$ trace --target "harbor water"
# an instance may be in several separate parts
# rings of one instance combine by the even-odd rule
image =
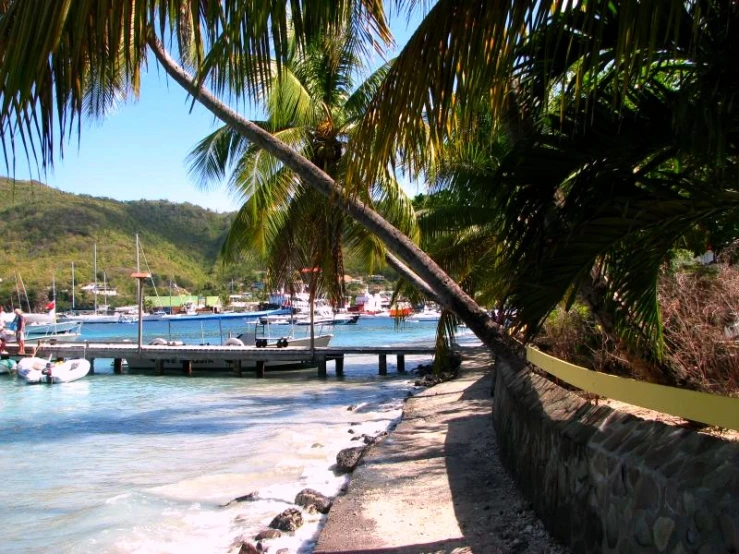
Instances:
[[[28,386],[6,375],[0,375],[0,472],[3,476],[0,504],[4,506],[0,537],[0,552],[139,553],[235,553],[239,539],[251,539],[282,511],[292,506],[296,494],[307,486],[333,497],[347,480],[331,470],[340,449],[361,444],[356,437],[374,435],[392,426],[402,415],[402,400],[413,391],[412,375],[396,375],[393,356],[388,358],[390,375],[377,377],[377,356],[351,356],[345,360],[345,377],[337,379],[330,363],[328,379],[317,378],[315,370],[269,374],[263,379],[197,373],[193,376],[138,374],[114,375],[110,360],[96,360],[94,376],[62,385]],[[334,334],[332,346],[433,345],[435,330],[434,322],[405,323],[399,327],[390,318],[366,318],[353,325],[325,329]],[[159,337],[214,344],[245,331],[245,321],[212,320],[200,322],[145,322],[144,341]],[[306,524],[293,535],[270,541],[270,551],[310,552],[315,544],[322,516],[305,514]],[[137,324],[85,325],[83,340],[136,340]],[[430,360],[427,356],[409,356],[406,362],[408,370]],[[254,491],[257,501],[224,504]]]

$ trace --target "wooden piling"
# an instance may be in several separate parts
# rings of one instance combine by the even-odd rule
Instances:
[[[405,372],[405,356],[401,354],[397,354],[397,370],[400,374]]]
[[[336,377],[340,377],[344,375],[344,357],[342,354],[341,356],[337,356],[335,359],[335,365]]]
[[[256,377],[260,378],[264,378],[265,374],[265,361],[261,360],[256,362]]]
[[[383,376],[387,375],[387,355],[385,354],[380,354],[379,357],[379,375]]]
[[[322,378],[327,376],[327,364],[326,357],[324,356],[320,356],[316,359],[318,366],[318,377],[322,377]]]
[[[95,358],[91,358],[89,359],[90,365],[90,373],[93,374],[95,373],[95,368],[94,366]]]
[[[120,358],[115,358],[114,361],[114,373],[117,374],[122,374],[123,372],[123,368],[122,359]]]
[[[159,359],[155,361],[155,371],[157,375],[163,375],[164,373],[164,360],[160,359]]]
[[[242,364],[241,360],[235,360],[233,363],[233,369],[236,374],[238,377],[242,377]]]
[[[192,360],[183,360],[182,363],[183,370],[183,374],[187,375],[188,376],[192,376]]]

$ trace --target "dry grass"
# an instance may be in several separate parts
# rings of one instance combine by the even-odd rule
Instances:
[[[726,395],[735,395],[739,390],[739,340],[726,334],[726,328],[737,322],[737,314],[739,310],[739,268],[726,264],[720,263],[691,271],[684,271],[665,276],[660,282],[658,292],[666,346],[666,362],[677,381],[689,388]]]
[[[658,294],[665,339],[665,358],[662,365],[665,380],[686,388],[730,396],[739,395],[739,325],[735,327],[738,337],[727,336],[727,329],[739,321],[739,266],[720,263],[709,266],[686,268],[679,271],[665,274],[660,280]],[[556,357],[588,368],[613,374],[643,379],[632,370],[619,350],[600,330],[586,308],[576,307],[567,312],[561,307],[555,310],[534,342],[538,347]]]

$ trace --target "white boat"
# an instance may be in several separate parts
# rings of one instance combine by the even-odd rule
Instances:
[[[414,313],[406,318],[409,321],[439,321],[441,317],[441,311],[435,308],[431,308],[425,305],[423,311]]]
[[[26,333],[25,340],[27,342],[33,343],[41,341],[53,341],[70,342],[76,340],[81,334],[82,322],[73,322],[43,323],[31,323],[26,325],[25,332]]]
[[[333,325],[351,325],[356,324],[359,320],[361,314],[341,312],[334,314]]]
[[[54,362],[41,358],[33,357],[22,359],[16,366],[18,377],[23,380],[28,384],[36,384],[43,383],[56,384],[70,382],[83,378],[89,373],[91,366],[90,361],[83,359],[72,359]]]
[[[71,342],[76,340],[81,336],[82,322],[52,322],[48,323],[38,322],[27,322],[25,328],[25,344],[36,344],[42,342]],[[9,344],[17,344],[15,332],[11,329],[2,332],[5,342]]]
[[[80,322],[96,324],[107,323],[123,323],[127,322],[123,314],[108,314],[86,313],[64,313],[66,314],[61,314],[59,319],[66,322]]]

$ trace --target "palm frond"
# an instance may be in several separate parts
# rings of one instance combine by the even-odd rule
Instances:
[[[234,2],[178,0],[135,2],[130,0],[37,2],[11,0],[0,5],[0,80],[3,84],[0,103],[0,136],[7,161],[18,142],[43,167],[52,164],[57,151],[75,130],[79,133],[82,128],[74,126],[85,109],[90,116],[100,116],[108,104],[103,98],[124,98],[137,92],[142,68],[146,63],[147,41],[156,28],[162,40],[168,39],[198,73],[200,81],[209,81],[220,94],[240,96],[250,91],[256,98],[260,85],[269,76],[268,65],[274,53],[283,60],[293,33],[301,43],[306,43],[333,27],[341,27],[348,16],[357,19],[356,29],[367,40],[384,44],[391,39],[381,3],[377,0],[248,1]],[[85,96],[91,92],[99,100],[87,101]]]

